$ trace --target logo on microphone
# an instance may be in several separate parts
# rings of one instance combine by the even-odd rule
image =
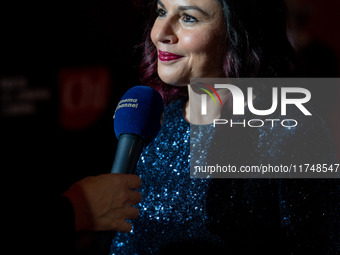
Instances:
[[[203,115],[207,115],[207,95],[209,95],[211,97],[217,107],[218,104],[213,94],[215,94],[222,108],[222,102],[220,97],[216,90],[211,86],[207,84],[202,82],[198,82],[199,86],[200,85],[199,89],[206,93],[201,95],[202,104],[201,105],[201,114]],[[204,87],[206,88],[203,88]]]

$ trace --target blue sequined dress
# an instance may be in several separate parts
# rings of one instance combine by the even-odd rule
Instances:
[[[323,180],[237,179],[202,179],[190,178],[190,126],[183,117],[184,100],[178,100],[165,107],[165,117],[162,128],[156,139],[144,149],[137,166],[137,173],[142,179],[142,201],[138,205],[140,213],[137,219],[132,220],[133,228],[130,233],[118,233],[113,240],[110,254],[120,255],[145,254],[172,254],[190,251],[190,254],[258,254],[257,252],[264,254],[336,254],[339,243],[338,228],[334,225],[338,224],[339,204],[339,189],[335,180]],[[269,141],[274,138],[279,141],[295,135],[296,129],[272,134],[271,130],[259,129],[255,135],[256,139],[248,141],[237,150],[226,151],[226,155],[234,159],[250,151],[252,156],[257,159],[270,155],[271,159],[282,155],[279,144]],[[325,155],[332,155],[327,145],[321,143]],[[206,147],[201,149],[202,161],[208,150],[209,142]],[[201,137],[198,129],[193,137]],[[295,142],[300,144],[301,140]]]

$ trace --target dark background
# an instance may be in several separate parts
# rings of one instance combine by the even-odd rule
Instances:
[[[57,189],[60,193],[73,182],[85,176],[110,172],[115,150],[116,140],[113,130],[113,115],[117,101],[132,86],[139,85],[137,65],[140,53],[136,47],[141,41],[144,8],[139,2],[102,0],[98,1],[69,1],[63,0],[39,2],[24,1],[1,4],[0,86],[1,98],[1,138],[2,148],[5,152],[5,164],[1,164],[2,171],[11,172],[19,179],[21,173],[42,174],[41,180],[48,176],[46,183],[52,190]]]
[[[100,0],[54,0],[45,2],[25,1],[3,1],[0,5],[0,119],[1,169],[3,185],[2,199],[6,202],[3,210],[11,213],[11,206],[23,203],[18,195],[13,200],[11,195],[21,193],[33,196],[38,195],[46,199],[51,195],[61,194],[74,182],[87,176],[110,172],[117,142],[113,129],[113,114],[120,97],[131,87],[139,84],[138,66],[141,52],[136,46],[141,43],[145,19],[149,11],[143,0],[128,1]],[[340,24],[338,12],[340,8],[338,0],[287,0],[293,26],[291,38],[299,54],[304,76],[338,77],[340,72],[339,64],[340,54]],[[326,93],[320,103],[329,125],[340,156],[339,88],[330,95]],[[31,207],[28,200],[24,206]]]

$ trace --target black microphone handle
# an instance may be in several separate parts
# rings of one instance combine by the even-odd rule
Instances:
[[[114,162],[111,171],[113,173],[134,174],[138,161],[143,149],[144,145],[144,140],[140,136],[133,134],[121,134],[119,137]]]
[[[133,134],[121,134],[119,137],[114,162],[110,173],[134,174],[136,167],[138,161],[144,146],[144,140],[140,136]],[[117,232],[115,231],[99,231],[94,233],[93,240],[91,246],[87,248],[88,254],[105,255],[109,254],[110,249],[112,242],[112,240],[115,236]]]

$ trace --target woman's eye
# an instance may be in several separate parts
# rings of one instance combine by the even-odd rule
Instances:
[[[157,9],[156,11],[159,17],[163,17],[166,16],[166,11],[162,9]]]
[[[194,17],[190,15],[186,14],[184,14],[182,20],[187,23],[191,23],[199,21]]]

